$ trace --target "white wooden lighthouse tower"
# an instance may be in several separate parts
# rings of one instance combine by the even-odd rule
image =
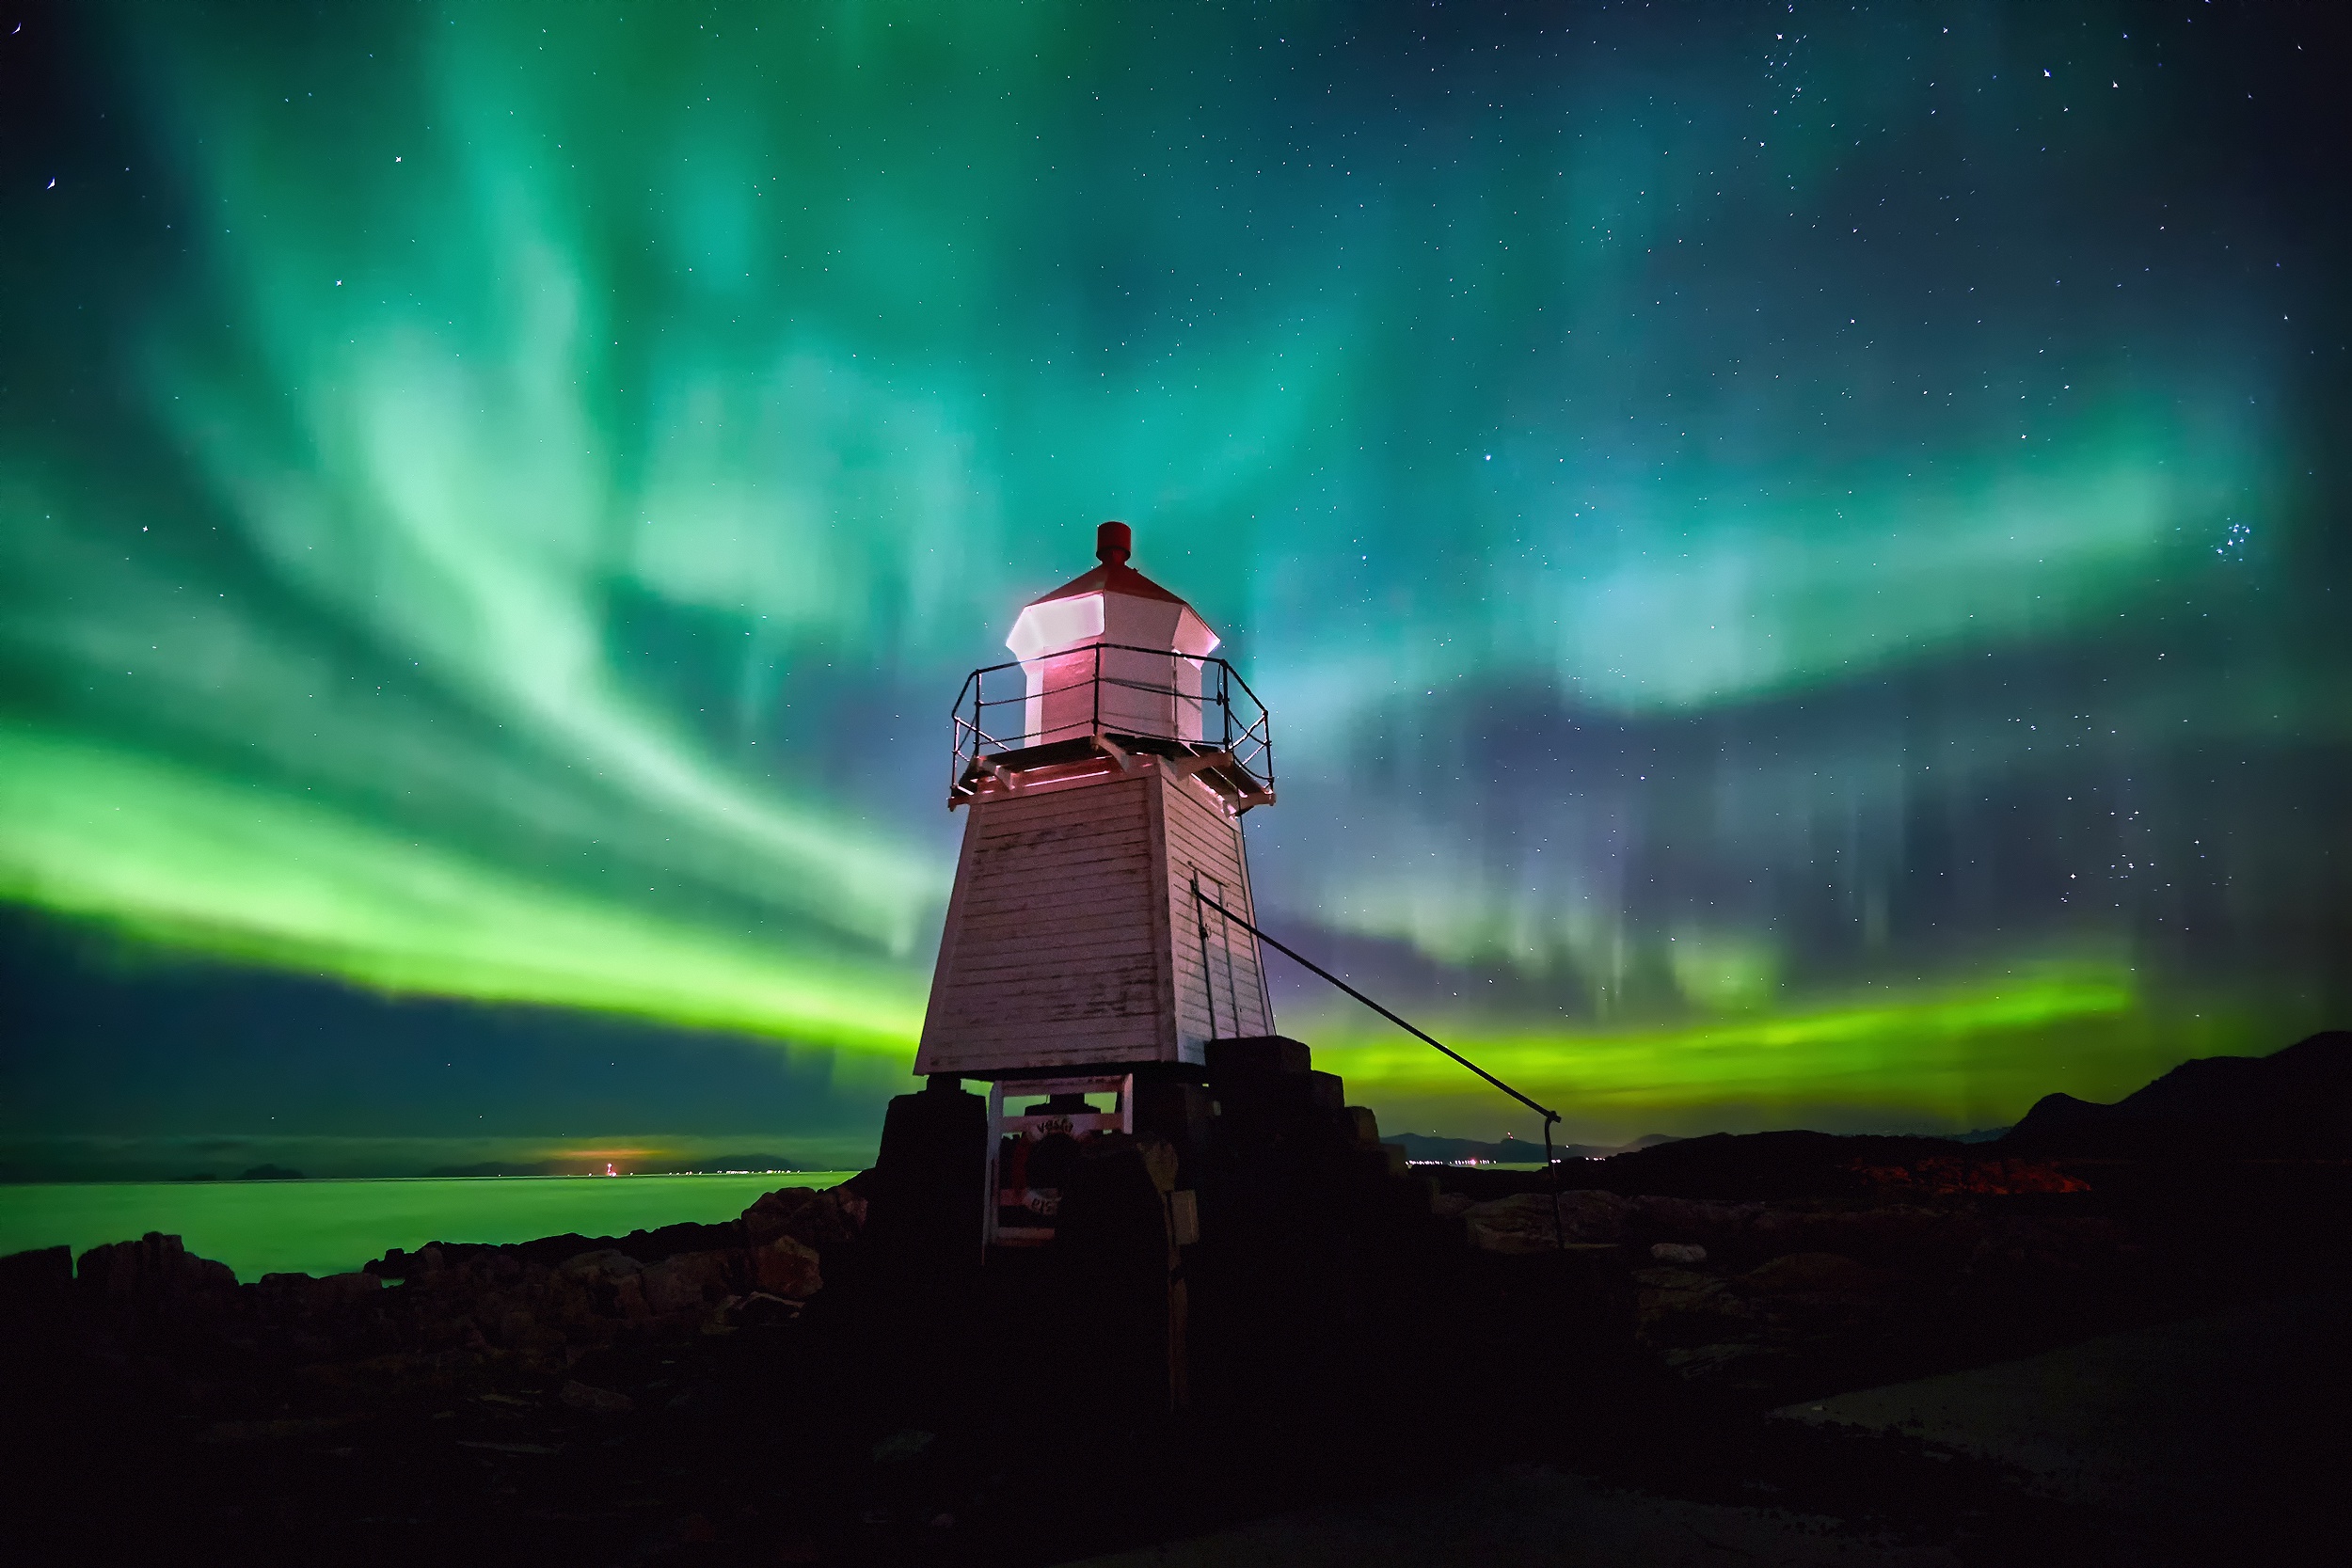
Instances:
[[[950,801],[969,814],[914,1070],[923,1074],[1001,1080],[1146,1064],[1200,1066],[1209,1038],[1271,1036],[1274,1026],[1255,939],[1195,899],[1195,888],[1245,920],[1255,921],[1240,818],[1274,798],[1267,714],[1216,650],[1220,641],[1185,602],[1129,566],[1131,531],[1113,521],[1098,529],[1098,566],[1024,608],[1007,641],[1016,661],[974,672],[959,698]]]

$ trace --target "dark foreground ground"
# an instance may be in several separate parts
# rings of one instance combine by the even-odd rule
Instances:
[[[2028,1358],[1800,1403],[1756,1422],[1713,1426],[1700,1452],[1626,1465],[1592,1455],[1524,1461],[1334,1501],[1089,1560],[1093,1568],[1504,1568],[1565,1561],[1648,1566],[1736,1562],[1942,1565],[1975,1561],[2265,1562],[2339,1560],[2337,1466],[2352,1432],[2344,1402],[2352,1354],[2342,1329],[2352,1297],[2340,1293],[2248,1306],[2221,1316],[2098,1338]]]
[[[2352,1168],[2334,1161],[1969,1162],[1866,1140],[1732,1139],[1576,1172],[1557,1205],[1534,1178],[1455,1172],[1430,1210],[1338,1250],[1190,1250],[1195,1402],[1172,1418],[1081,1318],[1091,1287],[1049,1256],[959,1275],[907,1268],[834,1206],[782,1252],[758,1224],[390,1260],[393,1279],[227,1287],[159,1248],[88,1260],[72,1286],[16,1262],[4,1346],[8,1504],[0,1552],[9,1562],[1045,1563],[1125,1552],[1133,1563],[1853,1561],[2069,1564],[2332,1560],[2345,1432],[2342,1313],[2352,1258]]]

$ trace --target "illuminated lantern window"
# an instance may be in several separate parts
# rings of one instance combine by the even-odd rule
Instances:
[[[1097,531],[1097,567],[1025,607],[1006,641],[1026,676],[1027,697],[1021,744],[1034,747],[1092,735],[1140,736],[1184,741],[1203,739],[1202,664],[1221,641],[1185,602],[1126,564],[1132,550],[1131,531],[1122,522],[1105,522]]]

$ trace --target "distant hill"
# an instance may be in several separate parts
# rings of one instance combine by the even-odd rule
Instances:
[[[444,1178],[529,1177],[605,1175],[601,1162],[575,1156],[533,1162],[496,1161],[434,1167],[425,1172],[428,1177]],[[795,1172],[803,1167],[782,1156],[767,1153],[751,1153],[662,1162],[653,1165],[632,1166],[627,1174],[637,1175]]]
[[[2102,1105],[2058,1092],[2043,1097],[2000,1142],[2003,1148],[2043,1155],[2144,1157],[2190,1152],[2288,1156],[2352,1154],[2352,1032],[2330,1031],[2310,1037],[2266,1057],[2205,1057],[2185,1062],[2118,1102]]]
[[[1543,1143],[1507,1136],[1494,1143],[1405,1132],[1383,1140],[1405,1146],[1408,1161],[1455,1163],[1470,1161],[1508,1164],[1542,1164],[1545,1152]],[[1594,1146],[1579,1144],[1554,1144],[1552,1153],[1559,1159],[1605,1157],[1628,1150],[1678,1141],[1668,1134],[1650,1134],[1625,1146]]]

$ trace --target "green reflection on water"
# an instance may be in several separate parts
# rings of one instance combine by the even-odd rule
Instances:
[[[227,1263],[243,1282],[278,1271],[323,1275],[358,1269],[391,1247],[414,1248],[431,1241],[504,1243],[574,1231],[594,1237],[688,1221],[712,1223],[734,1218],[764,1193],[787,1186],[828,1187],[847,1179],[850,1172],[794,1172],[771,1174],[564,1178],[415,1179],[411,1180],[0,1185],[0,1254],[63,1243],[75,1251],[155,1231],[180,1235],[191,1252]]]

